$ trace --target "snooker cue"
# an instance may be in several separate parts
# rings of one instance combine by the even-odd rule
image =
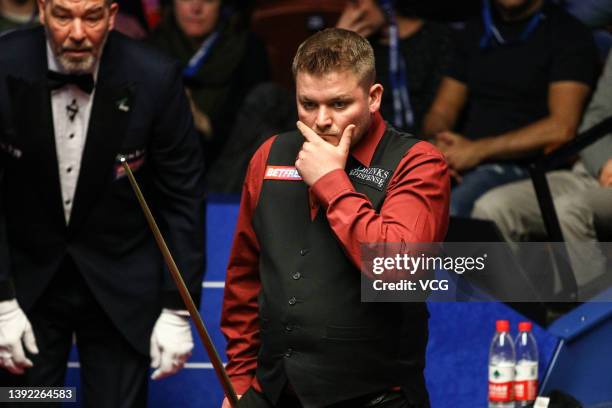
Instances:
[[[122,165],[128,177],[131,186],[135,193],[160,250],[178,289],[183,301],[187,308],[209,357],[226,396],[232,408],[236,408],[238,404],[238,398],[226,372],[222,362],[199,313],[177,267],[153,216],[140,189],[128,164],[126,158],[122,156],[120,159]]]

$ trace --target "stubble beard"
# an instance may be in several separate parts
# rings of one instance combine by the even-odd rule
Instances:
[[[96,55],[92,44],[87,43],[80,47],[83,49],[92,49],[91,53],[83,57],[78,57],[76,58],[67,56],[64,52],[66,49],[63,44],[58,45],[52,44],[52,50],[58,63],[63,71],[70,74],[84,74],[93,73],[95,67],[107,41],[108,33],[107,31]],[[51,39],[50,33],[47,30],[47,38]]]

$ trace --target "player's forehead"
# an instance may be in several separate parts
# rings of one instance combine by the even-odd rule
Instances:
[[[352,96],[360,90],[360,84],[359,77],[350,70],[343,70],[341,71],[332,71],[324,73],[320,73],[314,74],[306,72],[298,72],[296,76],[296,92],[299,98],[322,98],[326,99],[341,98],[346,98]]]

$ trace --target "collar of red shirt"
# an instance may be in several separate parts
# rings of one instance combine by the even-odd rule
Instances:
[[[377,146],[386,130],[386,123],[383,119],[381,114],[378,111],[374,113],[368,132],[351,150],[351,155],[366,167],[369,167]]]

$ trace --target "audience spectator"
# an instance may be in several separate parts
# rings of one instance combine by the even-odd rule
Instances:
[[[179,60],[184,66],[184,77],[196,126],[203,138],[210,175],[211,164],[219,154],[227,140],[236,116],[248,92],[256,85],[268,79],[268,61],[263,43],[249,31],[233,23],[230,12],[222,0],[174,0],[163,19],[154,32],[151,39],[152,44]]]
[[[563,235],[566,241],[592,244],[576,247],[568,246],[571,263],[579,287],[583,287],[606,271],[606,258],[599,250],[597,243],[597,231],[612,232],[612,133],[583,150],[580,155],[580,159],[571,170],[561,170],[552,172],[547,176]],[[472,217],[493,220],[498,226],[505,239],[509,241],[525,241],[545,237],[545,230],[532,183],[528,179],[494,189],[483,196],[476,202]],[[587,130],[612,114],[612,55],[610,55],[601,78],[580,127],[581,131]]]
[[[38,17],[37,13],[36,0],[0,0],[0,35],[10,30],[32,26],[38,23]]]
[[[565,5],[567,10],[590,28],[595,29],[606,27],[612,23],[612,0],[564,0]]]
[[[114,29],[132,38],[140,40],[145,39],[147,35],[147,31],[143,27],[136,17],[128,13],[124,12],[120,10],[116,18],[115,25]]]
[[[451,53],[451,30],[444,25],[422,19],[416,16],[412,2],[398,2],[394,8],[384,8],[387,3],[383,0],[358,0],[348,2],[336,26],[354,31],[363,36],[368,37],[374,49],[376,61],[377,81],[383,85],[384,89],[381,112],[396,127],[414,134],[420,134],[423,117],[430,107],[443,74],[448,69]],[[394,49],[390,35],[389,25],[394,23],[397,28],[398,39],[397,44],[398,55],[402,60],[396,71],[390,68],[390,55]],[[401,93],[404,89],[408,90],[403,99]],[[399,105],[393,105],[396,98]]]
[[[612,0],[565,0],[564,2],[567,10],[593,31],[596,43],[599,49],[603,61],[605,61],[608,53],[612,45],[612,34],[610,30],[612,22]]]
[[[154,29],[158,25],[161,20],[162,8],[162,2],[159,0],[117,0],[121,9],[135,17],[143,27],[150,31]]]
[[[459,37],[455,60],[447,76],[443,79],[434,102],[424,121],[424,131],[427,136],[434,137],[438,146],[445,154],[457,182],[451,197],[451,215],[469,217],[475,201],[489,189],[526,177],[525,160],[543,150],[552,148],[573,138],[592,85],[596,77],[597,55],[592,36],[586,27],[557,6],[543,0],[492,0],[484,2],[481,18],[469,21]],[[459,120],[465,107],[464,121]]]
[[[295,95],[284,87],[276,83],[268,82],[256,86],[246,97],[243,104],[237,113],[229,137],[217,159],[211,165],[211,169],[207,176],[207,183],[208,191],[218,193],[232,193],[237,194],[241,192],[250,160],[259,147],[270,135],[279,134],[294,129],[297,118],[297,112],[295,102]]]

